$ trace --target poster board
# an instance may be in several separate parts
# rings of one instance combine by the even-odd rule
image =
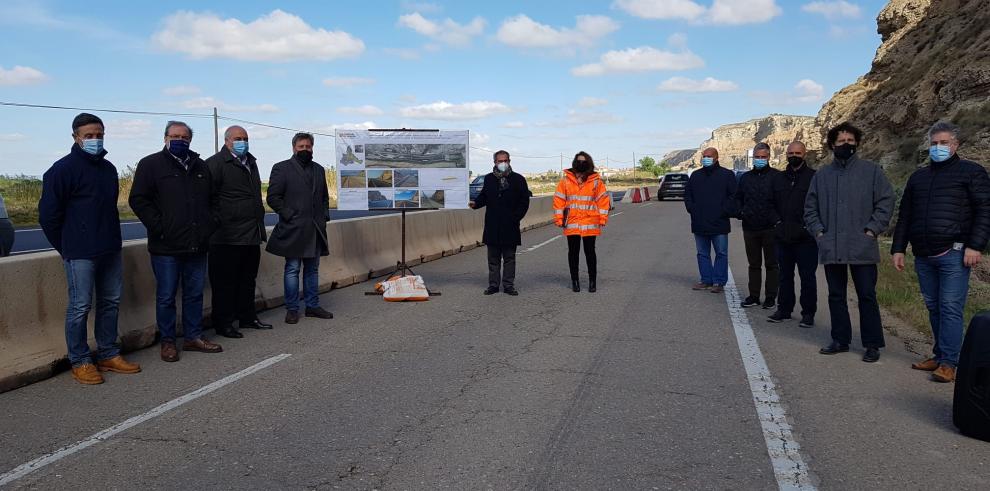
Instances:
[[[335,133],[335,164],[337,169],[338,210],[468,208],[469,194],[469,130],[347,130],[337,129]]]

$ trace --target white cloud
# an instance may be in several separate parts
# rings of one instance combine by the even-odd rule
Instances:
[[[513,122],[508,122],[502,125],[500,127],[513,129],[524,128],[526,127],[525,123],[521,121],[511,121]]]
[[[215,107],[219,110],[233,112],[277,112],[281,109],[272,104],[248,105],[240,105],[228,104],[213,97],[197,97],[199,98],[190,99],[182,102],[182,106],[188,109],[211,109]]]
[[[484,101],[477,101],[455,104],[444,101],[440,101],[432,103],[407,107],[400,109],[400,115],[407,118],[416,119],[441,120],[461,120],[480,119],[496,115],[509,113],[513,111],[510,107],[500,102]]]
[[[776,5],[775,0],[715,0],[706,16],[705,22],[723,25],[737,25],[766,22],[781,14],[782,10]]]
[[[704,67],[704,61],[689,50],[677,52],[668,51],[646,46],[618,51],[609,51],[601,56],[599,62],[579,66],[572,69],[571,73],[576,76],[597,76],[615,72],[673,71],[678,71]]]
[[[349,130],[362,130],[375,129],[380,127],[375,122],[371,121],[363,121],[365,122],[345,123],[341,123],[315,127],[310,131],[318,133],[333,135],[336,129]]]
[[[702,16],[706,12],[706,8],[691,0],[618,0],[612,5],[634,16],[647,19],[678,19],[693,20]]]
[[[491,140],[491,136],[487,134],[478,132],[470,132],[471,145],[483,146],[487,145]]]
[[[332,88],[343,88],[366,85],[371,85],[376,83],[376,79],[356,77],[340,77],[338,78],[327,78],[322,81],[323,85]]]
[[[152,121],[144,119],[125,119],[123,120],[111,120],[106,122],[106,136],[112,140],[136,140],[151,137]]]
[[[585,108],[601,106],[608,104],[608,100],[603,98],[588,97],[584,97],[579,100],[578,105],[580,107],[585,107]]]
[[[280,62],[304,60],[328,60],[357,57],[366,49],[363,41],[343,31],[331,31],[312,27],[298,16],[277,9],[247,24],[236,18],[223,19],[214,14],[180,11],[166,18],[162,29],[155,33],[152,38],[153,43],[162,50],[184,53],[193,59],[226,58],[244,61],[273,61]]]
[[[436,41],[452,46],[460,47],[470,45],[473,38],[483,33],[486,23],[482,17],[476,17],[467,24],[460,24],[449,18],[439,21],[435,21],[425,18],[418,12],[400,16],[398,24]]]
[[[367,116],[376,116],[384,114],[383,110],[373,105],[361,105],[363,106],[351,107],[341,107],[337,108],[337,112],[348,114],[353,114]]]
[[[658,19],[662,20],[681,19],[701,24],[735,25],[765,22],[781,14],[781,10],[774,0],[714,0],[709,8],[691,0],[616,0],[612,5],[634,16],[647,19]]]
[[[27,140],[27,136],[20,133],[0,133],[0,142],[15,142],[20,141]]]
[[[824,96],[824,87],[813,80],[807,79],[803,79],[796,84],[794,90],[794,97],[796,101],[804,103],[815,102],[822,100]]]
[[[200,93],[201,91],[199,87],[188,85],[180,85],[178,86],[168,87],[162,90],[162,94],[169,96],[183,96],[196,95]]]
[[[809,13],[819,14],[830,20],[836,20],[842,18],[859,18],[862,13],[861,9],[858,5],[842,0],[835,1],[817,1],[811,2],[802,6],[802,10]]]
[[[707,77],[701,80],[696,80],[684,77],[673,77],[659,84],[658,90],[664,92],[726,92],[738,90],[738,85],[731,81],[718,80],[711,77]]]
[[[571,48],[575,46],[591,46],[603,37],[619,29],[619,24],[607,16],[587,15],[578,16],[575,27],[571,28],[557,28],[537,22],[525,15],[519,15],[508,19],[503,22],[496,35],[497,40],[504,44],[519,48]]]
[[[37,69],[18,65],[8,70],[0,66],[0,86],[38,85],[47,81],[49,77]]]

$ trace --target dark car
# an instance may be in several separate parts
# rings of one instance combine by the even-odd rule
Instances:
[[[661,176],[659,183],[660,185],[657,193],[657,197],[659,201],[663,200],[670,197],[676,197],[683,198],[689,175],[685,173],[672,173]]]
[[[485,175],[479,175],[474,178],[470,183],[469,188],[469,200],[475,200],[482,190],[484,182]]]

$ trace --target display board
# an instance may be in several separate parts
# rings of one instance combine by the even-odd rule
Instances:
[[[469,194],[469,131],[425,130],[339,130],[335,131],[335,161],[338,173],[337,186],[338,195],[337,208],[343,210],[359,210],[404,208],[413,209],[468,208]]]

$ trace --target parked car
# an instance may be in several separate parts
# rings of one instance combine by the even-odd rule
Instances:
[[[482,190],[484,182],[485,175],[483,174],[477,176],[470,182],[469,187],[469,198],[471,201],[475,200]]]
[[[659,184],[659,188],[657,192],[657,199],[662,202],[665,198],[674,197],[683,198],[689,175],[685,173],[671,173],[660,177]]]

